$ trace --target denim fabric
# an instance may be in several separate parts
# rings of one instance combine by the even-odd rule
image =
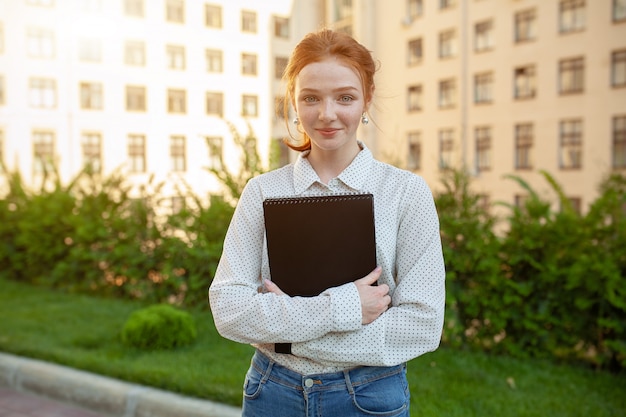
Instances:
[[[315,375],[301,375],[276,363],[257,351],[253,357],[245,379],[242,417],[341,417],[364,416],[409,417],[409,391],[406,376],[406,368],[404,364],[391,367],[358,367],[341,372]]]

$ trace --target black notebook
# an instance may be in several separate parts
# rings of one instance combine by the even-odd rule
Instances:
[[[272,279],[285,293],[291,296],[316,296],[328,288],[339,286],[366,276],[376,267],[376,254],[373,194],[337,195],[266,199],[263,204],[270,270]]]

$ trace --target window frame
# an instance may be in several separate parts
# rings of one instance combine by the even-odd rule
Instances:
[[[559,121],[559,169],[571,171],[574,170],[581,170],[583,167],[583,124],[582,119],[568,119]]]
[[[515,13],[514,20],[514,39],[516,44],[535,41],[537,38],[536,32],[537,28],[537,14],[536,9],[533,8],[529,9],[521,10]]]
[[[581,56],[576,57],[566,58],[559,60],[558,67],[558,81],[559,95],[571,95],[584,93],[585,89],[585,59]]]
[[[516,124],[514,128],[515,152],[514,158],[515,170],[533,170],[532,152],[534,143],[534,123],[525,122]]]
[[[103,110],[103,84],[98,82],[80,82],[79,86],[80,96],[80,108],[83,110]]]

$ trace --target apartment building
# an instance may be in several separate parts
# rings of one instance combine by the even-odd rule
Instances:
[[[280,76],[292,49],[304,34],[325,24],[350,33],[371,50],[380,64],[371,124],[361,127],[358,134],[379,158],[422,175],[436,189],[441,175],[451,167],[465,167],[473,175],[475,189],[489,202],[520,203],[525,191],[503,176],[517,174],[542,193],[552,196],[539,171],[551,172],[581,212],[597,197],[597,184],[610,172],[626,172],[626,0],[271,0],[0,0],[0,157],[10,169],[18,168],[29,183],[36,184],[47,163],[56,162],[64,179],[70,178],[88,162],[104,173],[120,168],[137,184],[151,177],[168,182],[171,191],[180,178],[202,193],[216,190],[220,186],[203,167],[219,164],[220,155],[228,166],[236,166],[238,159],[227,121],[245,135],[249,123],[259,141],[259,151],[267,162],[272,142],[288,135],[282,115],[275,112],[283,97]],[[293,159],[295,153],[283,149],[280,164]]]
[[[442,172],[450,167],[465,167],[473,174],[475,190],[484,196],[485,202],[520,203],[526,193],[512,181],[503,179],[506,174],[519,176],[550,198],[556,198],[538,171],[545,170],[555,177],[575,206],[582,211],[596,198],[599,181],[610,172],[626,172],[626,0],[404,0],[400,1],[354,1],[350,31],[369,45],[381,63],[378,81],[378,105],[373,118],[380,128],[374,134],[377,154],[424,176],[436,189]]]
[[[72,179],[86,164],[106,175],[116,171],[122,172],[133,184],[165,183],[164,192],[175,195],[177,186],[187,183],[201,195],[218,190],[220,185],[205,167],[219,167],[221,160],[235,172],[240,158],[233,140],[231,125],[242,135],[247,135],[249,127],[260,142],[258,148],[263,160],[268,161],[272,141],[277,141],[286,133],[283,120],[275,114],[275,105],[282,93],[279,78],[291,50],[302,34],[316,27],[319,13],[316,3],[302,3],[297,10],[290,0],[277,0],[261,3],[254,0],[0,0],[0,157],[9,170],[19,170],[27,184],[38,186],[45,171],[56,165],[64,182]]]

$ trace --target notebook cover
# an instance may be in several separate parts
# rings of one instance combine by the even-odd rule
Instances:
[[[267,199],[263,202],[270,271],[272,279],[286,294],[293,296],[316,296],[328,288],[338,286],[366,276],[376,267],[376,256],[373,194],[350,194],[346,195],[315,196]]]

